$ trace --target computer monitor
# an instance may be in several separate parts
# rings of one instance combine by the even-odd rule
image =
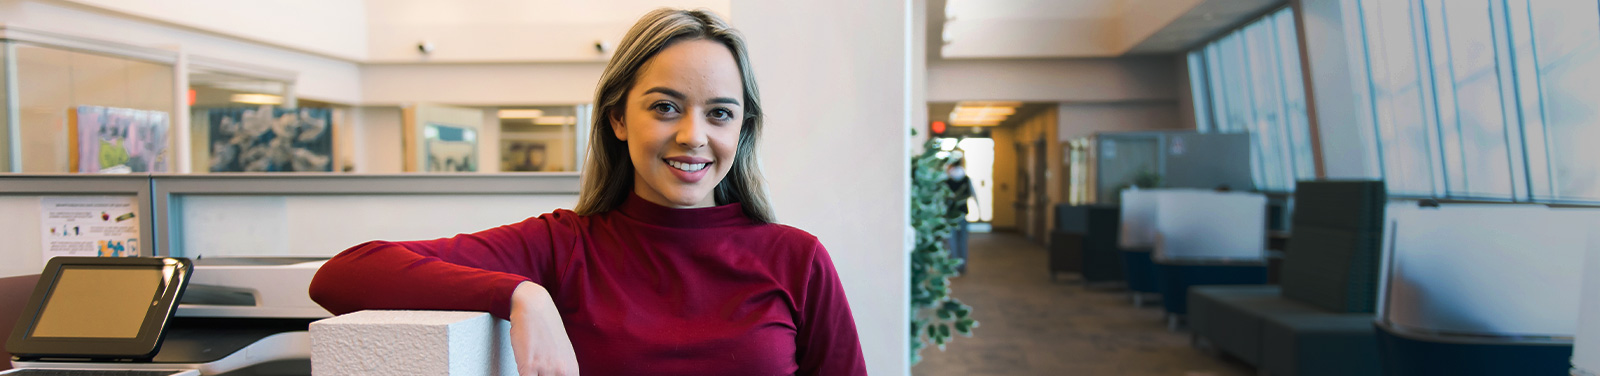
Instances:
[[[7,350],[19,359],[149,360],[159,351],[166,325],[171,319],[192,271],[192,262],[183,258],[137,258],[55,257],[48,262],[6,345]]]

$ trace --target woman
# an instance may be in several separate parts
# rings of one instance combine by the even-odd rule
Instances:
[[[662,9],[644,16],[628,33],[603,73],[597,94],[591,147],[577,207],[476,233],[429,241],[365,243],[345,251],[325,264],[311,284],[311,296],[336,315],[364,309],[483,310],[512,323],[511,342],[522,375],[621,374],[810,374],[839,375],[866,374],[850,308],[829,255],[813,235],[774,222],[754,158],[762,121],[758,95],[742,37],[713,13]]]

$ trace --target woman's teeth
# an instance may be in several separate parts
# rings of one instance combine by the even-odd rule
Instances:
[[[668,160],[667,163],[674,168],[684,171],[689,172],[693,172],[698,171],[707,167],[710,163],[686,163]]]

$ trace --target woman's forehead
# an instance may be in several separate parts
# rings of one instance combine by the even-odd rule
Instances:
[[[635,88],[666,87],[693,96],[730,96],[739,97],[743,89],[743,82],[740,71],[731,51],[720,43],[710,40],[698,39],[675,43],[662,50],[642,65],[636,80]]]

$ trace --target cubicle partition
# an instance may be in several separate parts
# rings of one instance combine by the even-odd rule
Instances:
[[[43,224],[42,207],[46,198],[55,197],[121,197],[132,198],[136,204],[131,219],[139,225],[138,238],[146,250],[153,249],[158,240],[153,236],[156,223],[149,204],[151,197],[150,176],[136,175],[52,175],[0,175],[0,228],[0,257],[8,261],[0,264],[0,277],[38,274],[44,266],[47,240],[51,233]]]
[[[578,181],[577,173],[531,173],[527,174],[407,174],[403,175],[269,174],[158,175],[153,180],[153,198],[156,217],[163,219],[160,237],[172,240],[161,243],[160,254],[191,257],[291,256],[326,257],[368,240],[417,240],[444,237],[513,223],[560,208],[571,208],[576,204]]]
[[[426,174],[382,175],[319,174],[219,174],[197,175],[163,174],[123,175],[0,175],[0,228],[0,257],[21,262],[0,263],[0,277],[38,273],[45,260],[44,242],[49,230],[41,226],[42,200],[47,197],[132,197],[137,208],[134,215],[139,224],[139,256],[229,257],[272,256],[327,257],[367,240],[409,240],[438,238],[513,223],[560,208],[571,208],[577,202],[578,180],[577,173],[512,173],[508,174]]]

